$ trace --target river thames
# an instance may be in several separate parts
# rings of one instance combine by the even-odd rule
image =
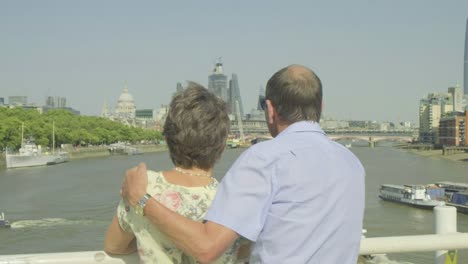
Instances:
[[[70,162],[53,166],[8,170],[2,169],[0,173],[0,209],[12,223],[12,229],[0,229],[0,255],[101,250],[105,231],[115,211],[119,198],[119,190],[124,171],[141,161],[146,162],[149,168],[155,170],[164,170],[174,168],[166,151],[134,156],[115,156],[100,158],[74,160]],[[381,146],[371,149],[364,144],[360,146],[353,143],[352,151],[360,158],[366,170],[366,209],[364,223],[364,228],[368,230],[367,237],[432,234],[433,218],[432,211],[413,208],[398,204],[381,201],[378,197],[379,184],[390,183],[397,184],[430,183],[442,181],[468,182],[468,162],[458,162],[432,157],[423,157],[389,146]],[[377,263],[409,263],[420,264],[433,263],[433,252],[419,253],[392,254]],[[225,151],[221,160],[215,168],[215,175],[219,180],[243,149],[231,149]],[[458,232],[468,232],[468,215],[458,214]],[[468,250],[459,251],[459,263],[468,263]]]

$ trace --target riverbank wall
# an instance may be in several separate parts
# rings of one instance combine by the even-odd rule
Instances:
[[[111,154],[107,146],[95,146],[91,147],[70,147],[65,149],[69,154],[70,160],[88,158],[103,157],[110,156]],[[151,153],[164,151],[168,150],[166,145],[132,145],[131,147],[138,149],[139,153]]]
[[[95,146],[91,147],[68,147],[63,150],[68,152],[69,158],[71,160],[81,159],[88,158],[94,158],[110,156],[111,154],[107,146]],[[131,145],[140,151],[138,153],[151,153],[165,151],[167,150],[167,145]],[[6,162],[5,153],[0,153],[0,168],[6,168]]]
[[[0,153],[0,168],[6,168],[6,158],[4,153]]]
[[[448,155],[444,155],[442,149],[437,150],[431,149],[433,150],[425,150],[409,149],[406,151],[408,151],[417,155],[425,157],[439,158],[453,161],[462,162],[468,162],[468,152],[461,152]]]

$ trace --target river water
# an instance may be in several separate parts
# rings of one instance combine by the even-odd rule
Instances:
[[[0,229],[0,255],[54,252],[85,251],[93,251],[102,249],[104,233],[115,211],[119,198],[120,184],[125,170],[141,161],[146,162],[149,168],[156,170],[165,170],[173,167],[167,152],[160,152],[134,156],[114,156],[101,158],[74,160],[70,162],[53,166],[7,170],[0,170],[0,211],[4,211],[8,219],[13,222],[11,229]],[[364,226],[368,231],[367,237],[432,234],[433,220],[432,212],[382,201],[378,197],[379,184],[390,183],[397,184],[428,183],[443,181],[468,182],[468,162],[457,162],[441,159],[423,157],[387,146],[380,146],[373,149],[353,143],[352,151],[360,158],[366,170],[366,208]],[[409,263],[420,264],[433,263],[433,253],[418,253],[392,254],[382,258],[378,263]],[[226,150],[215,169],[216,178],[220,179],[229,166],[243,150],[239,149]],[[458,231],[468,233],[468,215],[458,214]],[[459,263],[468,263],[468,250],[459,251]]]

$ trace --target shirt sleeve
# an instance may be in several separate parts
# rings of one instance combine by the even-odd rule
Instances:
[[[126,209],[127,207],[128,209],[128,205],[121,199],[117,208],[117,214],[118,222],[120,226],[124,231],[128,232],[132,232],[132,230],[128,221],[128,213]]]
[[[212,221],[229,228],[244,237],[255,242],[264,225],[266,217],[270,208],[275,190],[275,176],[274,163],[268,161],[258,153],[251,147],[240,156],[232,166],[222,180],[215,197],[205,217],[205,220]]]

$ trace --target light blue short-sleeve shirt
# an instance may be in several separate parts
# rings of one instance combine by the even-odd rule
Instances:
[[[223,179],[205,219],[228,227],[247,239],[255,242],[251,256],[251,263],[299,263],[356,264],[360,243],[364,210],[364,181],[365,173],[362,165],[355,155],[346,148],[328,138],[317,123],[302,121],[291,125],[272,140],[256,144],[244,152],[231,167]]]

